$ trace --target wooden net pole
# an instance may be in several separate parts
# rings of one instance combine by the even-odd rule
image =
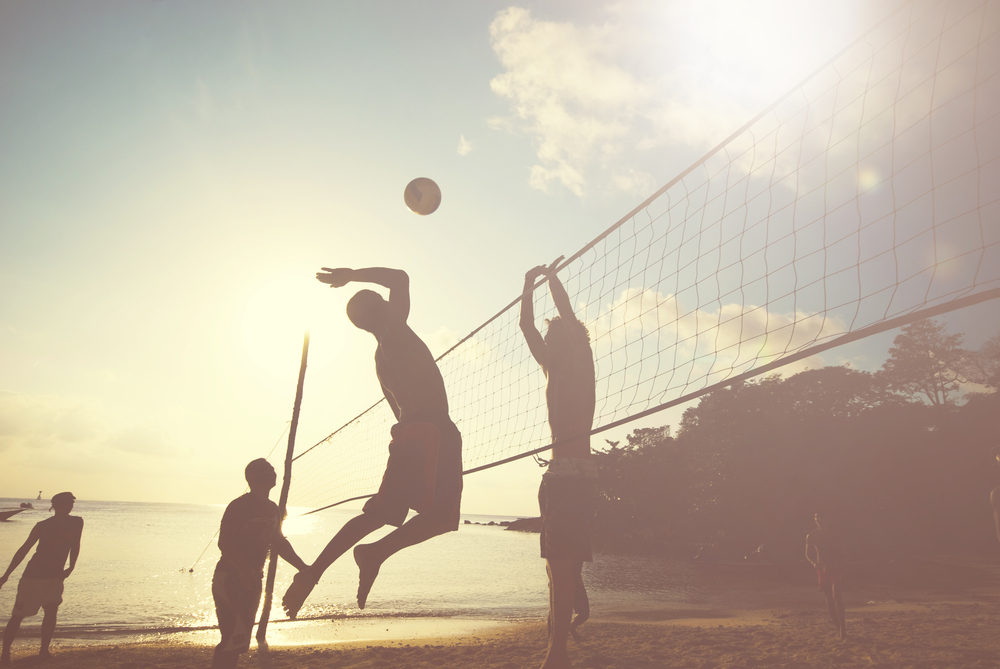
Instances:
[[[279,523],[279,533],[286,514],[286,507],[290,484],[294,447],[303,391],[309,344],[309,335],[308,330],[304,336],[300,367],[284,465],[283,481],[278,505],[280,514]],[[270,554],[268,570],[266,581],[264,602],[260,615],[256,636],[258,646],[266,648],[266,634],[273,598],[273,591],[276,574],[278,557],[272,547]]]

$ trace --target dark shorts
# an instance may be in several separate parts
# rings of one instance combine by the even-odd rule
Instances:
[[[378,493],[364,505],[363,511],[373,515],[388,524],[398,527],[403,524],[410,508],[423,515],[439,519],[450,532],[459,528],[460,503],[463,488],[462,465],[462,440],[460,432],[450,420],[439,420],[432,422],[417,422],[393,427],[393,439],[389,446],[389,458]]]
[[[832,592],[833,587],[841,585],[843,574],[839,569],[825,565],[817,568],[818,584],[819,590],[825,592]]]
[[[590,541],[590,526],[593,513],[593,504],[596,488],[596,480],[587,478],[543,476],[538,495],[541,518],[541,532],[540,537],[541,557],[548,559],[568,559],[592,562],[592,551]]]
[[[256,581],[253,588],[248,589],[240,582],[237,571],[220,560],[213,575],[212,590],[222,640],[216,647],[213,660],[213,669],[228,669],[237,665],[239,655],[248,651],[256,615],[260,603],[261,583]]]

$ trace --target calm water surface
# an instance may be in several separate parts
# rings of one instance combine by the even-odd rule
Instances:
[[[75,573],[67,580],[59,624],[61,632],[138,631],[169,628],[197,628],[216,624],[211,591],[212,572],[219,556],[215,537],[224,506],[78,501],[73,513],[86,519],[81,552]],[[453,616],[511,621],[545,618],[548,599],[544,562],[539,558],[537,534],[508,532],[498,527],[462,524],[461,529],[399,552],[384,564],[363,612],[356,607],[357,569],[349,552],[328,570],[300,613],[300,618],[345,617]],[[741,598],[759,605],[756,588],[774,595],[775,585],[741,582],[738,592],[728,583],[698,572],[689,563],[663,558],[596,555],[594,563],[585,565],[585,577],[594,610],[629,606],[637,602],[669,609],[737,606]],[[297,518],[292,508],[283,529],[302,559],[311,563],[340,526],[358,510],[335,509]],[[40,509],[24,512],[0,524],[0,561],[5,566],[34,524],[51,514],[39,503]],[[13,604],[17,582],[27,558],[0,592],[0,617],[5,619]],[[278,599],[291,580],[295,569],[280,561],[275,591]],[[514,519],[511,516],[466,516],[462,518],[481,523]],[[40,625],[41,615],[25,621],[25,629]],[[285,618],[277,601],[270,619]],[[21,500],[0,500],[0,506],[16,506]],[[391,527],[369,536],[369,541],[384,535]]]

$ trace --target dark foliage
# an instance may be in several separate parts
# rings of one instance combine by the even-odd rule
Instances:
[[[840,527],[856,555],[890,552],[969,552],[995,549],[996,539],[988,492],[1000,482],[1000,471],[988,451],[1000,441],[1000,393],[970,394],[963,403],[928,399],[918,387],[908,396],[900,392],[904,354],[895,356],[897,382],[888,388],[883,376],[836,366],[803,372],[786,379],[776,376],[731,386],[710,394],[685,412],[676,437],[668,427],[635,430],[624,445],[609,442],[609,449],[595,453],[602,478],[597,512],[596,543],[602,549],[658,550],[716,542],[720,529],[724,534],[719,558],[740,559],[763,542],[774,559],[796,559],[802,554],[814,511],[821,510]],[[943,346],[954,348],[955,338],[939,337]]]

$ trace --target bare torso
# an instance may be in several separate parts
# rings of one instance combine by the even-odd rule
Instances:
[[[569,346],[557,357],[550,355],[545,370],[547,380],[546,395],[550,427],[553,440],[553,458],[591,457],[590,436],[596,407],[595,368],[592,350],[585,336]]]
[[[397,419],[402,423],[425,419],[430,416],[448,416],[448,403],[442,376],[433,357],[425,343],[404,323],[399,323],[385,329],[379,336],[375,358],[377,375],[386,396],[394,406]]]
[[[807,535],[807,547],[811,546],[816,551],[816,562],[818,566],[826,566],[837,569],[842,569],[844,561],[839,538],[826,527],[820,527]]]

